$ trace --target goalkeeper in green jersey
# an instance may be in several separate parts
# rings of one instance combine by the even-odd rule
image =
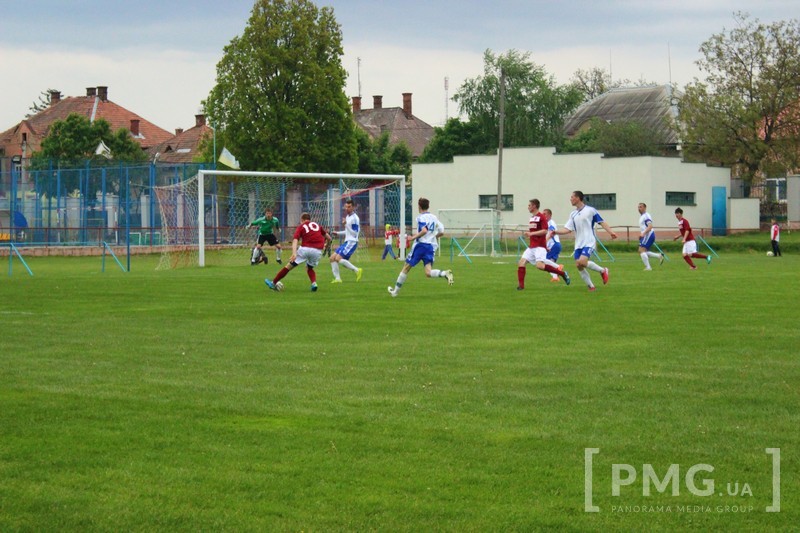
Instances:
[[[268,259],[262,248],[265,242],[276,248],[276,260],[278,264],[282,264],[281,255],[281,246],[279,237],[281,230],[280,224],[278,218],[274,217],[271,208],[266,208],[264,216],[258,218],[249,224],[248,228],[257,227],[259,228],[257,243],[253,249],[251,259],[251,265],[256,265],[262,262],[267,265]]]

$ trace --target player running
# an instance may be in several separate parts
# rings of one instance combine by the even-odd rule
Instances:
[[[356,273],[356,282],[361,280],[363,269],[355,266],[349,260],[357,248],[358,244],[359,227],[360,221],[358,216],[354,211],[354,204],[352,199],[345,200],[345,208],[346,216],[343,222],[345,226],[345,231],[333,232],[337,235],[345,235],[345,242],[337,248],[330,258],[331,266],[334,278],[331,283],[343,283],[340,277],[339,266],[340,264],[346,268],[352,270]]]
[[[251,256],[251,266],[261,263],[267,264],[268,260],[267,256],[261,248],[266,241],[270,246],[274,246],[276,250],[276,262],[281,265],[281,248],[280,239],[276,237],[275,232],[281,233],[281,229],[279,221],[273,214],[271,208],[266,208],[264,216],[258,218],[249,224],[248,228],[259,227],[258,239]]]
[[[618,236],[603,219],[595,208],[584,203],[585,195],[578,190],[571,193],[570,202],[575,209],[570,215],[569,219],[563,228],[556,230],[553,234],[566,235],[573,232],[575,233],[574,257],[578,271],[590,291],[596,290],[587,269],[600,273],[604,284],[609,282],[609,269],[601,267],[590,260],[596,244],[596,238],[594,230],[594,224],[600,224],[613,240]]]
[[[659,253],[651,252],[650,249],[655,243],[655,233],[653,226],[652,218],[646,210],[646,203],[638,203],[640,234],[638,252],[645,266],[645,271],[652,271],[649,260],[650,257],[659,259],[659,264],[663,265],[664,259],[664,253]]]
[[[265,284],[272,290],[280,290],[278,283],[283,278],[294,268],[303,262],[307,263],[307,274],[311,282],[311,291],[315,293],[318,289],[314,267],[318,265],[324,247],[331,238],[324,228],[320,227],[318,223],[312,221],[309,213],[302,213],[301,222],[294,232],[292,244],[292,255],[287,266],[283,267],[272,280],[264,279]]]
[[[547,240],[546,244],[547,254],[546,258],[551,261],[557,264],[562,248],[559,237],[553,233],[558,229],[557,225],[552,218],[552,211],[549,209],[544,209],[542,212],[546,215],[547,219],[548,229]],[[551,273],[551,282],[558,282],[560,278],[558,274]],[[563,265],[559,265],[559,268],[563,269]]]
[[[530,214],[528,234],[530,241],[530,245],[522,255],[518,263],[518,285],[517,290],[525,290],[526,263],[534,264],[539,269],[562,277],[568,286],[570,282],[570,277],[563,269],[559,269],[558,264],[548,259],[546,246],[547,236],[549,232],[547,216],[539,211],[540,203],[539,199],[530,199],[528,205]]]
[[[677,240],[682,238],[683,248],[682,252],[684,259],[692,271],[697,268],[692,260],[694,258],[705,259],[708,265],[711,263],[711,257],[697,252],[697,244],[693,235],[692,229],[687,219],[683,217],[683,211],[680,207],[675,209],[675,216],[678,221],[679,235],[675,236],[673,240]]]
[[[429,211],[429,200],[425,198],[419,198],[418,203],[420,215],[416,218],[418,231],[409,237],[409,241],[414,241],[414,245],[396,282],[395,287],[386,287],[393,298],[397,296],[407,277],[408,272],[422,260],[425,268],[425,275],[430,278],[446,278],[452,287],[454,280],[452,270],[445,270],[431,269],[434,258],[433,242],[436,238],[439,226],[438,218]]]

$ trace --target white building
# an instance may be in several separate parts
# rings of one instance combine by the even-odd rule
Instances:
[[[680,158],[643,156],[639,157],[607,158],[600,154],[556,154],[553,147],[504,149],[502,176],[502,224],[507,225],[524,224],[528,221],[527,203],[530,198],[539,198],[542,208],[552,209],[554,220],[560,225],[566,221],[572,208],[569,199],[572,191],[581,190],[588,196],[587,203],[596,207],[612,227],[638,227],[637,203],[645,202],[657,228],[676,228],[674,209],[680,207],[694,228],[713,228],[716,235],[732,230],[759,229],[759,201],[755,199],[729,199],[730,173],[729,168],[711,167],[704,164],[684,163]],[[498,180],[498,155],[455,156],[453,163],[418,163],[413,165],[413,209],[416,217],[416,201],[420,196],[431,200],[431,211],[436,214],[441,209],[495,208]]]

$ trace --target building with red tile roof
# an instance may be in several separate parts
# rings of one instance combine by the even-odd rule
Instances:
[[[434,135],[434,128],[412,114],[412,93],[403,93],[403,106],[384,108],[382,104],[382,96],[378,95],[373,96],[373,109],[362,109],[360,96],[352,97],[352,109],[355,122],[374,139],[385,133],[388,133],[390,144],[405,143],[410,150],[414,159],[419,158],[423,151]]]
[[[34,152],[40,150],[42,142],[54,122],[65,119],[73,113],[86,117],[92,122],[99,119],[107,120],[113,132],[125,127],[129,130],[134,140],[145,150],[164,142],[172,137],[171,133],[108,99],[108,86],[88,87],[85,96],[69,97],[62,97],[60,91],[51,91],[49,107],[27,118],[0,134],[0,156],[5,160],[16,158],[26,159]],[[3,171],[7,170],[3,164]]]
[[[188,163],[195,162],[197,158],[201,155],[199,150],[204,139],[210,139],[213,135],[213,129],[206,124],[205,115],[199,114],[195,116],[195,126],[187,130],[180,129],[176,129],[175,135],[169,139],[147,150],[148,154],[150,160],[160,163]]]

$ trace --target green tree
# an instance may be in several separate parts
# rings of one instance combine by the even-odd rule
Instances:
[[[205,112],[217,129],[217,145],[226,147],[235,154],[244,169],[319,172],[354,172],[358,165],[354,127],[349,103],[344,91],[346,73],[340,61],[343,53],[341,30],[330,7],[318,8],[309,0],[257,0],[243,34],[234,38],[225,48],[223,57],[217,65],[217,83],[204,102]]]
[[[608,157],[654,156],[662,154],[660,137],[658,133],[641,122],[635,121],[625,121],[607,122],[598,118],[593,118],[588,129],[580,133],[572,139],[565,140],[559,151],[565,153],[584,153],[588,152],[601,153]]]
[[[29,108],[29,111],[26,115],[26,119],[46,109],[50,106],[51,100],[51,94],[58,91],[54,89],[47,89],[46,91],[42,91],[38,97],[38,101],[34,101]]]
[[[583,101],[589,101],[614,88],[627,87],[643,87],[657,85],[656,83],[648,81],[642,78],[634,82],[626,78],[612,81],[611,74],[603,68],[596,67],[587,70],[581,69],[575,71],[569,83],[583,95]]]
[[[436,127],[434,135],[420,157],[419,162],[451,162],[455,155],[485,154],[497,149],[497,139],[490,139],[481,134],[477,123],[469,122],[463,122],[456,118],[450,118],[443,127]]]
[[[800,28],[799,20],[781,21],[766,25],[738,11],[734,16],[737,28],[714,35],[699,47],[703,57],[696,62],[705,76],[704,81],[696,80],[687,86],[679,102],[679,121],[682,129],[683,147],[687,157],[732,166],[736,174],[749,181],[759,177],[783,174],[798,167],[798,145],[800,141]]]
[[[90,160],[92,167],[111,165],[117,165],[121,162],[141,162],[147,159],[146,154],[125,127],[113,132],[107,121],[101,119],[91,122],[87,117],[74,113],[67,116],[65,120],[54,121],[41,145],[41,150],[32,154],[29,166],[33,170],[82,168]],[[80,188],[78,173],[68,172],[62,177],[62,191],[70,192]],[[95,153],[101,141],[111,151],[111,159]],[[43,184],[48,195],[56,194],[56,181]],[[90,196],[96,191],[87,191]],[[93,182],[96,186],[100,186],[98,182]]]
[[[509,147],[520,146],[541,146],[554,145],[560,142],[564,118],[582,102],[582,95],[573,85],[557,86],[553,77],[547,74],[543,68],[530,60],[530,54],[512,50],[503,55],[496,55],[489,50],[484,53],[484,75],[466,80],[453,98],[459,104],[459,108],[477,128],[481,138],[476,145],[496,146],[499,135],[499,106],[501,69],[505,76],[505,118],[504,145]]]
[[[51,126],[47,135],[42,142],[40,151],[33,154],[32,159],[45,162],[56,161],[56,166],[63,168],[84,164],[86,159],[98,162],[108,161],[104,157],[95,153],[97,148],[101,141],[109,148],[114,161],[136,162],[145,160],[146,156],[141,147],[132,137],[128,129],[122,128],[114,132],[107,121],[101,119],[91,122],[87,117],[73,113],[63,120],[55,121]]]
[[[410,150],[405,143],[390,145],[388,132],[373,140],[363,129],[356,128],[356,134],[358,149],[358,172],[365,174],[402,174],[408,177],[411,173],[412,155]]]

